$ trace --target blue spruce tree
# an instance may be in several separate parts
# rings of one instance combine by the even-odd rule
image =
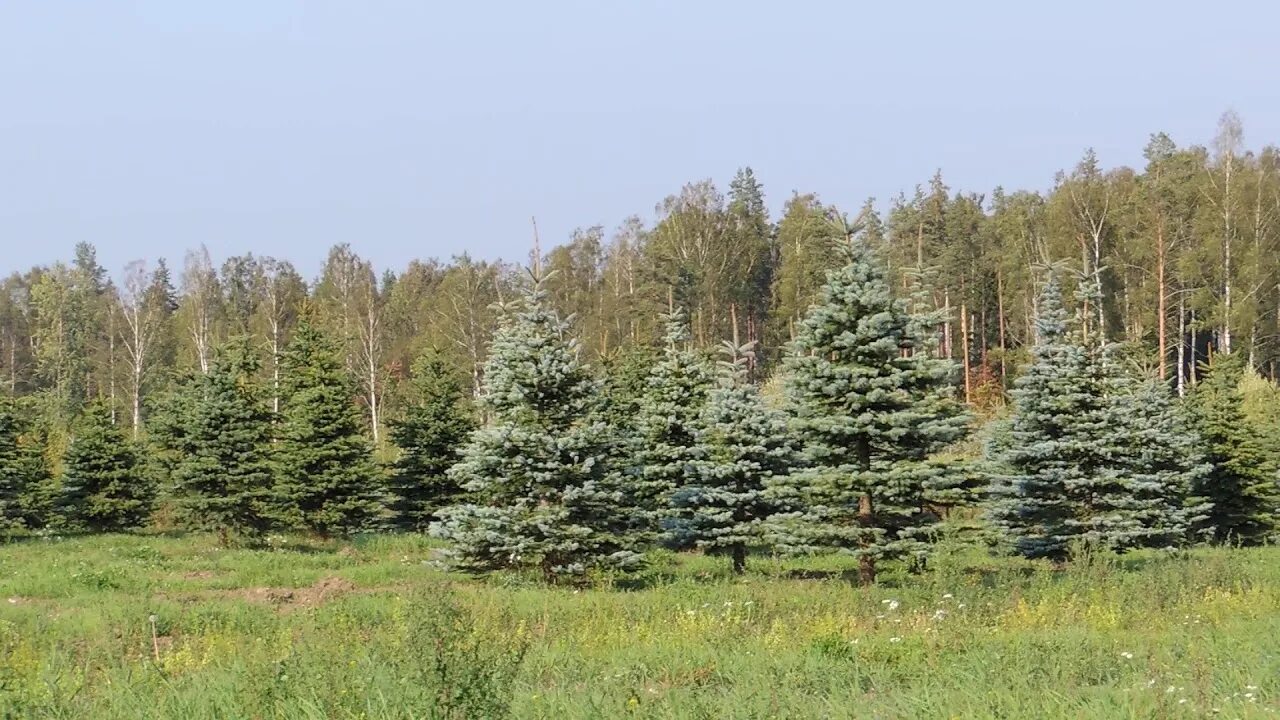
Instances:
[[[1035,323],[1036,337],[1032,361],[1012,389],[1014,413],[988,446],[988,457],[994,477],[990,518],[1019,554],[1065,560],[1071,543],[1081,532],[1080,513],[1071,496],[1094,481],[1104,462],[1097,443],[1107,416],[1101,381],[1085,348],[1070,338],[1057,274],[1051,274],[1040,295]]]
[[[930,454],[962,437],[967,432],[967,414],[954,395],[955,363],[931,356],[928,332],[941,318],[910,314],[904,301],[893,296],[883,264],[861,240],[849,238],[832,251],[843,256],[844,266],[829,272],[817,302],[801,323],[784,363],[787,392],[794,406],[796,428],[806,449],[809,469],[789,481],[806,510],[781,518],[778,543],[785,550],[835,549],[858,557],[861,582],[873,583],[879,559],[905,557],[924,559],[930,527],[938,517],[927,508],[924,492],[930,470],[927,460]]]
[[[1111,548],[1121,550],[1137,547],[1180,547],[1195,538],[1195,528],[1206,522],[1210,506],[1204,499],[1193,495],[1193,488],[1199,487],[1209,469],[1201,454],[1199,436],[1190,426],[1167,384],[1157,379],[1128,379],[1113,363],[1107,408],[1109,433],[1107,474],[1123,485],[1127,496],[1120,510],[1125,519],[1121,532],[1108,539]]]
[[[595,568],[629,569],[638,565],[640,558],[628,545],[626,508],[632,503],[621,490],[617,474],[609,467],[613,437],[602,415],[601,386],[579,359],[577,343],[568,337],[569,325],[547,306],[544,278],[535,276],[529,292],[522,303],[506,309],[505,319],[494,338],[486,364],[479,405],[485,422],[473,435],[449,474],[469,495],[470,502],[443,509],[432,532],[453,544],[450,553],[456,567],[475,572],[506,568],[537,568],[547,580],[579,577]]]
[[[748,549],[763,542],[766,519],[784,509],[769,486],[781,484],[798,462],[798,449],[783,414],[767,406],[756,386],[747,381],[746,368],[751,346],[739,347],[727,342],[724,348],[730,359],[722,364],[720,383],[711,393],[700,422],[696,480],[675,492],[672,498],[673,513],[685,535],[699,548],[713,553],[731,555],[734,573],[744,572]]]
[[[686,485],[697,481],[698,473],[696,465],[701,451],[697,438],[702,414],[712,383],[712,371],[708,364],[688,348],[689,330],[682,311],[678,307],[663,317],[666,329],[664,354],[648,374],[645,391],[639,399],[633,432],[630,436],[632,476],[629,482],[636,505],[636,518],[642,523],[638,537],[649,541],[658,529],[665,531],[665,539],[676,547],[687,547],[692,540],[685,531],[685,522],[670,511],[671,495]]]

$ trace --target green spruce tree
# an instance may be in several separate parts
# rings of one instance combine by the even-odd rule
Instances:
[[[607,465],[613,453],[611,431],[601,415],[600,385],[579,360],[577,343],[568,337],[569,327],[548,305],[543,280],[536,275],[524,302],[506,309],[486,362],[480,404],[486,422],[473,436],[449,475],[470,494],[471,502],[444,509],[432,532],[452,543],[451,556],[456,567],[475,572],[506,568],[539,569],[546,579],[578,577],[595,567],[627,569],[636,566],[640,557],[630,549],[625,533],[627,507],[635,504],[622,493],[617,475]]]
[[[75,423],[70,444],[65,455],[60,495],[57,501],[57,512],[63,524],[68,528],[96,532],[113,532],[129,530],[142,526],[150,515],[155,497],[154,485],[142,470],[132,442],[112,421],[108,409],[100,404],[90,404]]]
[[[672,497],[673,514],[682,522],[680,526],[696,547],[713,553],[731,555],[734,573],[744,572],[748,548],[761,544],[765,536],[765,524],[770,516],[786,508],[770,490],[772,486],[779,486],[798,463],[798,449],[782,413],[766,405],[757,387],[746,380],[747,365],[752,345],[737,347],[727,341],[724,348],[730,359],[722,364],[719,386],[712,390],[699,423],[697,481],[681,488]]]
[[[394,525],[403,530],[423,531],[436,519],[436,513],[440,508],[462,502],[463,491],[446,472],[457,461],[461,449],[476,426],[464,397],[462,384],[453,369],[437,351],[429,350],[420,356],[413,365],[411,399],[403,419],[391,426],[391,439],[402,452],[394,465],[389,485]]]
[[[281,414],[277,431],[278,501],[288,522],[323,537],[347,535],[379,526],[384,516],[384,484],[372,456],[371,444],[363,431],[361,414],[353,401],[356,392],[335,345],[308,318],[300,322],[283,357]]]
[[[862,583],[874,583],[878,559],[899,556],[923,559],[929,526],[937,520],[924,501],[929,455],[966,434],[967,415],[954,395],[955,364],[932,356],[926,334],[940,318],[909,314],[905,302],[894,297],[881,260],[845,227],[845,241],[831,250],[843,257],[845,265],[829,273],[816,302],[800,324],[784,363],[787,391],[794,405],[796,426],[807,452],[810,470],[792,477],[807,510],[784,517],[779,542],[785,550],[811,550],[829,547],[858,557]]]
[[[0,398],[0,536],[28,527],[29,522],[26,499],[38,490],[44,479],[37,449],[32,447],[23,437],[29,429],[11,400]]]
[[[677,308],[663,316],[666,328],[664,354],[649,373],[645,391],[639,400],[632,441],[633,477],[630,482],[638,519],[644,519],[648,540],[659,528],[676,547],[686,547],[688,539],[681,528],[682,522],[673,516],[669,508],[672,494],[685,485],[696,481],[700,449],[697,437],[701,415],[712,384],[712,373],[708,364],[688,347],[689,331],[683,311]]]
[[[1276,531],[1277,513],[1280,508],[1280,490],[1277,486],[1276,470],[1243,413],[1240,385],[1246,371],[1243,357],[1236,354],[1219,354],[1201,372],[1203,378],[1190,395],[1193,422],[1203,444],[1204,455],[1210,469],[1191,493],[1205,499],[1211,506],[1202,527],[1216,542],[1249,545],[1265,542]]]
[[[181,444],[172,449],[176,457],[174,494],[183,520],[190,527],[218,532],[225,546],[232,534],[256,538],[270,528],[279,515],[275,506],[274,471],[271,455],[272,416],[266,404],[267,391],[258,381],[259,363],[246,338],[231,340],[221,349],[208,375],[197,378]]]

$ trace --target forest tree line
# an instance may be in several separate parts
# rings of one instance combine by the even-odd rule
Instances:
[[[1143,170],[1101,168],[1090,151],[1046,193],[997,189],[989,196],[950,191],[940,173],[910,196],[896,197],[883,218],[870,200],[858,213],[844,214],[810,194],[793,194],[777,221],[768,216],[762,187],[749,168],[738,171],[725,196],[709,180],[691,184],[659,204],[651,227],[632,217],[608,238],[600,226],[574,232],[568,242],[534,258],[542,304],[573,322],[574,354],[614,378],[653,362],[673,310],[683,312],[689,350],[704,354],[731,337],[743,378],[758,382],[787,363],[830,273],[848,259],[832,245],[855,243],[873,252],[893,293],[919,323],[918,353],[957,365],[953,388],[971,407],[999,403],[1042,341],[1046,276],[1059,278],[1079,305],[1072,332],[1082,347],[1124,346],[1127,360],[1184,395],[1201,381],[1201,362],[1217,352],[1274,377],[1280,333],[1280,280],[1276,251],[1280,194],[1276,149],[1245,150],[1239,119],[1228,112],[1210,146],[1179,148],[1163,133],[1151,137]],[[287,262],[245,254],[216,267],[204,248],[188,253],[176,274],[165,261],[130,263],[117,282],[98,262],[92,244],[80,243],[72,261],[12,274],[0,299],[0,367],[52,477],[59,477],[86,426],[169,450],[142,453],[162,489],[181,483],[182,408],[195,388],[234,394],[250,380],[267,401],[259,431],[280,445],[293,430],[296,473],[305,474],[316,420],[294,419],[329,406],[314,398],[347,400],[323,425],[343,441],[347,458],[361,458],[360,437],[390,462],[412,454],[387,434],[404,430],[432,377],[457,376],[459,397],[477,401],[486,422],[495,414],[486,386],[495,332],[526,289],[520,264],[472,260],[415,261],[402,271],[380,273],[345,244],[331,249],[319,277],[309,283]],[[263,458],[259,473],[277,472],[279,458]],[[316,522],[315,531],[341,530],[344,522]],[[296,487],[294,512],[305,506],[306,487]],[[425,377],[410,371],[415,364],[433,364]],[[359,477],[361,460],[348,468]]]

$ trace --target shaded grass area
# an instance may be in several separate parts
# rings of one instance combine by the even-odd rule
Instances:
[[[347,544],[294,541],[272,550],[222,549],[208,536],[101,536],[0,545],[0,718],[487,718],[1028,718],[1277,717],[1280,706],[1280,549],[1203,550],[1177,555],[1150,553],[1082,562],[1065,569],[967,551],[944,552],[923,575],[887,572],[883,585],[864,590],[841,579],[852,564],[842,557],[755,561],[746,577],[732,577],[721,558],[661,554],[645,577],[584,588],[550,588],[516,574],[475,580],[437,570],[432,543],[415,536],[372,536]]]

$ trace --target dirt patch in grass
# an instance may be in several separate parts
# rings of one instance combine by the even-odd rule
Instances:
[[[318,605],[329,599],[352,592],[357,589],[354,583],[344,579],[330,576],[322,579],[308,587],[300,588],[259,587],[226,591],[225,595],[242,599],[251,602],[274,605],[281,608],[310,607]]]
[[[189,580],[202,579],[200,580],[210,579],[215,576],[214,572],[209,570],[203,570],[199,571],[186,572],[182,577],[185,579]]]

